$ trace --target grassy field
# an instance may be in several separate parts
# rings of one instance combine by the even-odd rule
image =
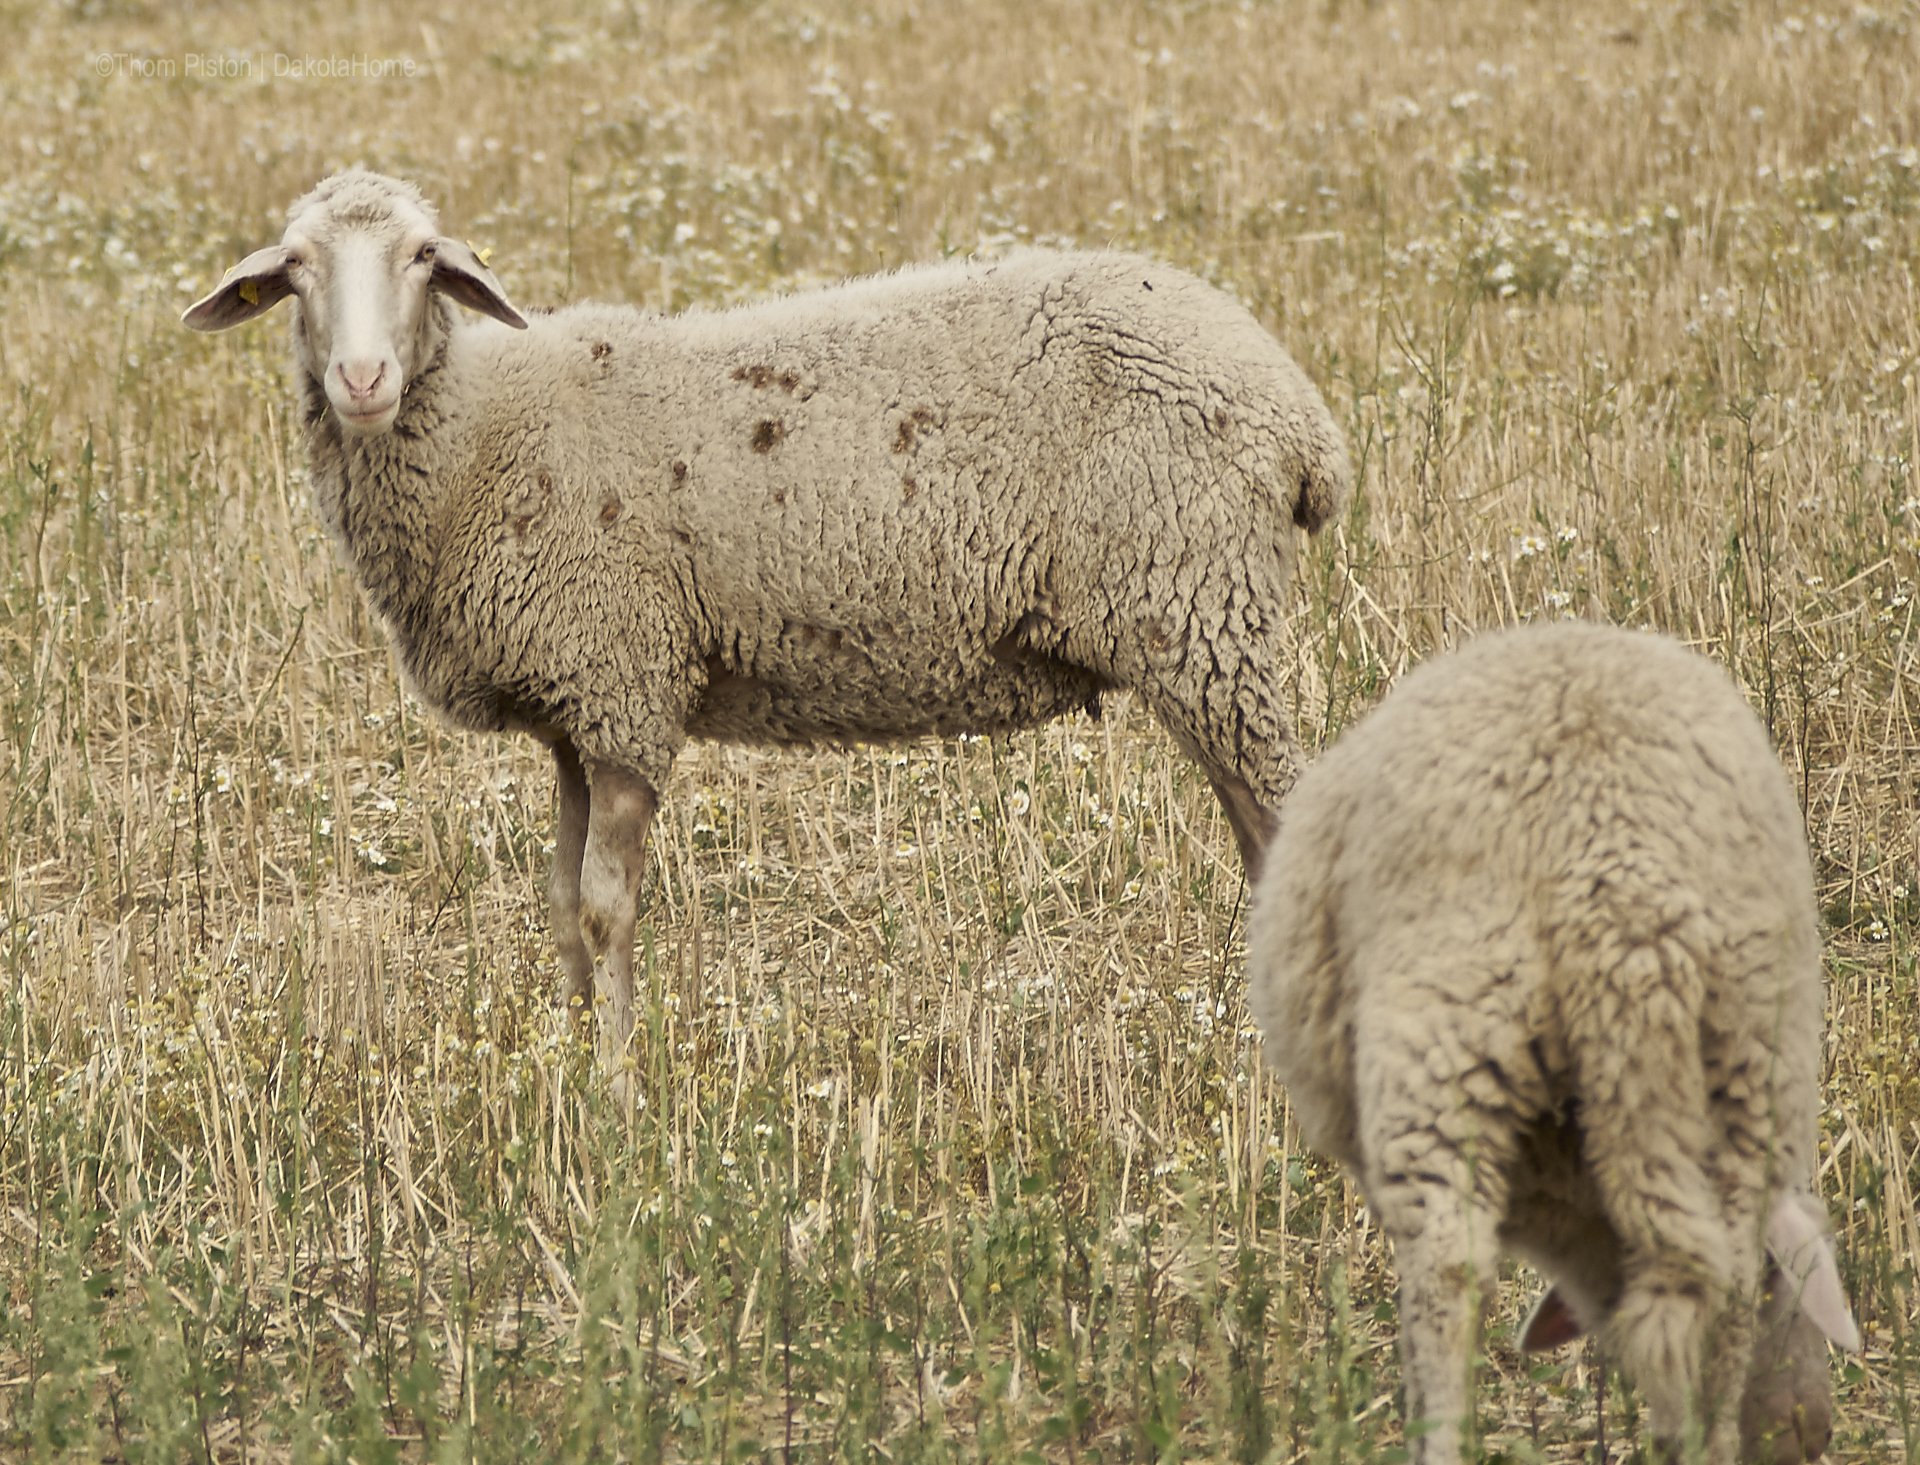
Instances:
[[[1391,1260],[1349,1184],[1298,1144],[1242,1004],[1242,871],[1206,784],[1135,708],[1017,738],[785,756],[693,747],[666,792],[643,919],[646,990],[636,1111],[617,1112],[560,1014],[543,898],[551,780],[532,744],[450,733],[412,701],[309,505],[280,316],[210,339],[177,319],[318,177],[355,161],[415,178],[524,307],[592,296],[672,310],[752,299],[914,260],[1042,242],[1137,248],[1198,272],[1245,301],[1309,370],[1348,432],[1362,490],[1347,522],[1303,549],[1291,695],[1316,748],[1422,658],[1485,626],[1570,615],[1668,629],[1737,673],[1802,794],[1829,937],[1830,1038],[1822,1177],[1868,1348],[1836,1364],[1838,1461],[1912,1458],[1920,1153],[1914,590],[1920,546],[1920,7],[1719,3],[1031,0],[450,5],[397,21],[370,4],[0,4],[0,900],[0,1457],[51,1461],[592,1459],[1393,1460],[1400,1441]],[[1493,1310],[1480,1398],[1487,1461],[1626,1459],[1643,1448],[1635,1399],[1592,1350],[1521,1359],[1511,1333],[1537,1279],[1515,1273]]]

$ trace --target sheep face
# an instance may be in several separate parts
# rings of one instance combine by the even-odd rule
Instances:
[[[301,365],[321,390],[344,435],[380,434],[392,427],[409,381],[433,348],[428,295],[436,291],[519,329],[527,325],[470,247],[440,235],[433,212],[410,186],[361,172],[348,172],[328,180],[292,206],[282,242],[246,257],[214,291],[186,311],[184,322],[198,331],[221,330],[261,314],[288,294],[299,298],[295,349]]]
[[[1757,1321],[1755,1345],[1742,1400],[1740,1420],[1740,1460],[1759,1465],[1801,1465],[1819,1458],[1831,1437],[1831,1385],[1826,1335],[1796,1298],[1796,1290],[1778,1266],[1771,1267]]]
[[[1761,1465],[1800,1465],[1820,1457],[1831,1435],[1831,1393],[1827,1340],[1849,1351],[1860,1348],[1861,1339],[1842,1290],[1822,1207],[1807,1193],[1794,1190],[1779,1197],[1770,1213],[1767,1234],[1768,1265],[1756,1319],[1755,1343],[1742,1398],[1740,1421],[1740,1458]]]
[[[1740,1399],[1738,1459],[1745,1465],[1802,1465],[1820,1458],[1832,1435],[1828,1340],[1830,1335],[1843,1346],[1857,1347],[1859,1339],[1842,1300],[1831,1304],[1826,1294],[1834,1282],[1830,1242],[1817,1236],[1816,1274],[1798,1282],[1778,1259],[1770,1259],[1754,1321],[1753,1348]],[[1522,1350],[1531,1352],[1552,1349],[1585,1335],[1567,1290],[1556,1284],[1538,1303],[1522,1328]],[[1607,1257],[1600,1285],[1615,1293],[1620,1285],[1616,1255]]]
[[[342,223],[322,207],[295,220],[284,243],[290,282],[301,301],[300,326],[306,367],[320,382],[343,428],[351,435],[386,431],[397,414],[404,384],[415,371],[438,239],[429,222],[400,209],[371,225]]]

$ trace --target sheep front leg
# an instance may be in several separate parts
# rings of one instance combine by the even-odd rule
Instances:
[[[597,1052],[604,1071],[619,1076],[633,1027],[633,954],[637,906],[649,826],[657,808],[657,795],[652,785],[635,773],[607,762],[593,761],[586,764],[589,806],[580,877],[580,929],[592,956],[595,999],[606,999],[597,1024]]]
[[[570,741],[559,739],[550,746],[556,763],[557,818],[554,854],[549,886],[551,921],[559,962],[566,977],[565,1000],[575,1020],[585,1024],[592,1021],[594,963],[581,929],[581,875],[589,821],[589,790],[581,757]]]

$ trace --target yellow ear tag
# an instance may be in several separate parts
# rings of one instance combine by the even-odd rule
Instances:
[[[470,240],[466,242],[470,250],[472,250],[483,267],[488,266],[493,249],[491,247],[483,248],[475,247]]]
[[[238,295],[249,305],[254,305],[258,303],[258,288],[256,282],[249,280],[242,282],[238,288]]]

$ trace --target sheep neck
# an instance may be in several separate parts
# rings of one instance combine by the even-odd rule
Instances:
[[[341,428],[307,350],[303,319],[295,314],[295,345],[300,409],[316,510],[342,552],[373,609],[399,644],[402,662],[407,662],[427,625],[437,538],[434,530],[443,475],[435,471],[434,435],[444,416],[440,402],[451,337],[453,308],[437,295],[430,298],[415,359],[423,363],[410,379],[394,423],[385,433],[349,436]]]

